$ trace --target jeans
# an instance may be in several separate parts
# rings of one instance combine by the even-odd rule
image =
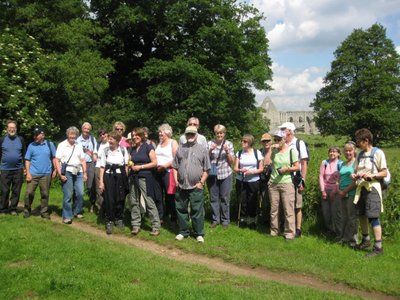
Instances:
[[[0,212],[3,213],[14,211],[16,212],[20,196],[20,193],[23,181],[23,169],[19,169],[17,170],[11,170],[1,171],[1,189],[0,208]],[[10,196],[10,190],[11,192],[11,199]]]
[[[72,196],[75,191],[75,197],[76,203],[75,201],[74,215],[81,214],[82,212],[83,200],[84,190],[83,173],[79,172],[77,175],[73,175],[71,172],[67,171],[66,173],[67,181],[62,184],[63,194],[63,206],[62,215],[63,219],[72,219],[73,215],[72,208]]]
[[[230,223],[230,209],[229,205],[230,199],[230,195],[232,188],[232,174],[226,178],[221,180],[217,179],[217,176],[209,176],[207,182],[209,190],[210,196],[210,203],[212,210],[212,221],[213,223],[226,225]]]
[[[96,189],[95,170],[95,163],[93,162],[86,162],[87,170],[87,181],[86,183],[87,193],[91,204],[94,205],[96,202]]]

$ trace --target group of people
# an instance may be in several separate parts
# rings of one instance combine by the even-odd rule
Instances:
[[[143,213],[148,212],[152,228],[149,235],[158,236],[163,222],[169,217],[172,222],[177,222],[179,230],[175,240],[182,240],[190,235],[189,219],[192,223],[192,232],[198,242],[204,242],[204,189],[207,184],[209,192],[212,216],[211,228],[221,225],[225,230],[230,224],[230,199],[233,177],[236,176],[236,194],[238,201],[238,226],[256,229],[258,206],[262,208],[270,222],[271,236],[283,235],[289,241],[301,236],[302,209],[302,193],[305,187],[309,154],[305,142],[295,137],[295,124],[288,122],[282,124],[272,137],[269,133],[262,134],[261,141],[263,146],[260,150],[253,148],[255,138],[247,133],[241,137],[241,149],[235,152],[232,142],[225,139],[226,129],[221,123],[214,127],[215,137],[209,141],[197,131],[200,124],[198,118],[192,117],[187,122],[185,131],[178,142],[173,139],[171,125],[163,124],[158,128],[159,144],[148,139],[148,129],[141,127],[134,128],[124,137],[126,126],[121,122],[116,122],[110,132],[103,128],[98,129],[99,141],[91,135],[92,125],[85,121],[80,130],[73,126],[66,129],[66,139],[56,146],[45,138],[45,131],[36,127],[33,132],[33,142],[26,148],[24,140],[17,135],[17,123],[11,120],[7,122],[7,135],[1,139],[1,195],[0,211],[16,214],[24,172],[27,184],[23,217],[29,217],[36,188],[39,184],[41,195],[41,217],[50,218],[48,203],[51,179],[58,175],[62,184],[63,196],[62,215],[63,223],[71,224],[74,218],[83,218],[84,186],[91,205],[90,210],[104,216],[107,234],[112,234],[114,225],[123,230],[124,226],[123,220],[126,203],[131,215],[132,234],[137,235],[141,230]],[[327,228],[336,234],[340,240],[356,247],[357,235],[356,215],[359,215],[363,238],[357,248],[364,249],[370,247],[368,220],[372,226],[375,238],[374,255],[382,253],[381,230],[379,217],[382,207],[382,196],[378,180],[386,176],[386,160],[383,152],[374,150],[374,156],[371,160],[373,138],[368,129],[362,129],[356,132],[356,144],[362,151],[356,159],[356,145],[351,142],[344,146],[345,162],[339,161],[340,149],[334,146],[329,149],[329,158],[321,163],[320,182],[322,198],[322,209]]]
[[[341,150],[338,146],[331,146],[328,151],[328,159],[321,161],[319,181],[322,198],[321,206],[325,225],[328,231],[335,235],[338,242],[346,244],[355,249],[362,250],[367,249],[371,246],[368,222],[371,226],[375,240],[375,244],[367,256],[376,256],[383,253],[382,240],[382,229],[379,217],[383,209],[383,192],[381,182],[388,174],[386,158],[383,151],[373,146],[373,135],[367,128],[356,130],[355,137],[356,142],[347,142],[343,148],[345,160],[340,160]],[[361,243],[357,244],[358,227],[357,218],[361,228],[362,238]],[[356,154],[357,146],[361,151]]]

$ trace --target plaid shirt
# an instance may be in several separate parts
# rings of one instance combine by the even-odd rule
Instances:
[[[226,178],[232,174],[232,170],[231,166],[228,161],[228,157],[227,153],[223,150],[222,149],[220,158],[218,162],[217,169],[217,178],[218,180],[222,180]],[[217,146],[214,150],[210,151],[210,147],[215,144],[216,144],[215,140],[212,140],[208,142],[208,147],[210,159],[211,164],[212,163],[216,163],[222,144]],[[234,156],[234,150],[232,142],[225,140],[225,143],[228,147],[228,152],[233,158]]]

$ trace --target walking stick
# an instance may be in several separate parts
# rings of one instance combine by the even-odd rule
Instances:
[[[242,200],[241,198],[243,186],[243,181],[238,180],[236,180],[240,182],[239,193],[237,193],[238,197],[237,195],[238,204],[239,208],[238,206],[238,217],[237,222],[238,228],[240,224],[241,205],[241,200]],[[243,176],[242,174],[242,179],[244,179]],[[241,173],[240,171],[239,174]]]

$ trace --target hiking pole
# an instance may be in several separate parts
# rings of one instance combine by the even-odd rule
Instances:
[[[237,193],[238,209],[238,217],[237,222],[238,228],[240,224],[241,205],[241,200],[242,200],[241,198],[243,186],[243,181],[237,180],[237,183],[240,182],[239,191],[239,193]],[[242,179],[244,179],[243,173],[242,175]],[[239,176],[241,173],[242,172],[239,172]]]

